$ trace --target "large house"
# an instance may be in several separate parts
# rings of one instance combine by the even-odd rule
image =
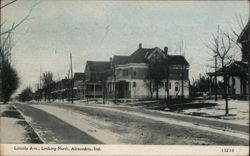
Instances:
[[[159,89],[159,98],[166,98],[167,94],[167,86],[169,87],[169,98],[177,98],[181,96],[188,97],[189,95],[189,64],[183,56],[179,55],[168,55],[166,46],[163,51],[159,47],[151,48],[142,48],[142,44],[139,44],[139,48],[129,56],[119,56],[115,55],[112,59],[110,59],[113,71],[112,75],[108,77],[107,84],[107,89],[109,97],[115,96],[115,94],[117,98],[129,98],[133,99],[150,98],[152,93],[149,88],[149,81],[147,77],[148,67],[150,61],[155,61],[167,60],[169,68],[169,73],[168,80],[169,84],[167,85],[167,76],[163,80],[163,84]],[[164,74],[165,73],[159,73]]]
[[[241,33],[238,39],[238,42],[241,43],[242,47],[242,58],[241,62],[244,64],[245,68],[246,78],[245,80],[244,92],[243,92],[245,97],[249,100],[250,98],[250,19],[249,19],[247,24]]]
[[[250,19],[247,24],[239,36],[238,41],[242,46],[241,52],[242,50],[242,56],[241,61],[236,61],[231,64],[227,67],[227,70],[230,76],[229,79],[229,88],[228,92],[231,96],[236,98],[249,100],[249,90],[250,73],[250,69],[249,65],[250,61]]]

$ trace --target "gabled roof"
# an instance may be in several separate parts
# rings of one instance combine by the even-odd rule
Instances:
[[[160,51],[163,52],[160,48],[156,47],[152,48],[141,48],[141,47],[139,48],[129,56],[119,56],[115,55],[113,58],[113,63],[116,65],[120,64],[135,63],[145,63],[147,62],[147,58],[154,52],[156,51]],[[170,65],[185,65],[189,66],[189,64],[185,58],[184,56],[180,55],[168,55],[170,63]]]
[[[128,56],[114,55],[113,60],[113,62],[115,65],[124,64],[128,63],[129,59],[129,56]]]
[[[236,61],[232,63],[225,68],[226,72],[232,76],[237,76],[246,75],[247,71],[247,64],[243,62],[239,61]],[[216,73],[217,75],[218,76],[222,76],[223,74],[222,68],[220,68],[215,74],[215,72],[206,73],[211,76],[215,76]]]
[[[129,63],[140,63],[145,62],[145,56],[152,52],[153,50],[154,49],[144,48],[140,48],[138,49],[133,53],[129,56]]]
[[[111,68],[110,63],[109,61],[87,61],[86,66],[88,66],[88,68],[92,71],[90,72],[102,73],[107,71]]]
[[[185,65],[189,66],[189,64],[185,58],[184,56],[180,55],[168,55],[169,60],[169,64],[172,65]]]
[[[250,34],[250,20],[248,20],[248,22],[244,28],[239,36],[237,41],[240,42],[242,42],[245,38],[245,37],[247,34],[250,35],[249,32]]]
[[[85,73],[80,73],[76,72],[74,75],[74,79],[77,80],[84,80],[85,78]]]

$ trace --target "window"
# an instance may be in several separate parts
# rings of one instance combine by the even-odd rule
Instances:
[[[123,69],[123,76],[128,76],[128,69]]]
[[[133,75],[136,76],[137,74],[136,70],[135,72],[134,70]]]
[[[179,83],[177,81],[175,84],[175,91],[179,91]]]
[[[136,82],[133,82],[133,86],[135,89],[136,86]]]
[[[171,89],[171,82],[169,82],[169,89]]]

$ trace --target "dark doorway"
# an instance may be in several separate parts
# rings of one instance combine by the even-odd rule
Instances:
[[[117,82],[116,88],[117,92],[117,97],[120,98],[130,98],[129,86],[129,82],[124,81],[121,81]]]

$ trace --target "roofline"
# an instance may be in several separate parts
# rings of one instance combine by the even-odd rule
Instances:
[[[250,18],[247,23],[240,34],[237,40],[237,42],[241,42],[242,40],[242,38],[246,31],[250,26]]]

